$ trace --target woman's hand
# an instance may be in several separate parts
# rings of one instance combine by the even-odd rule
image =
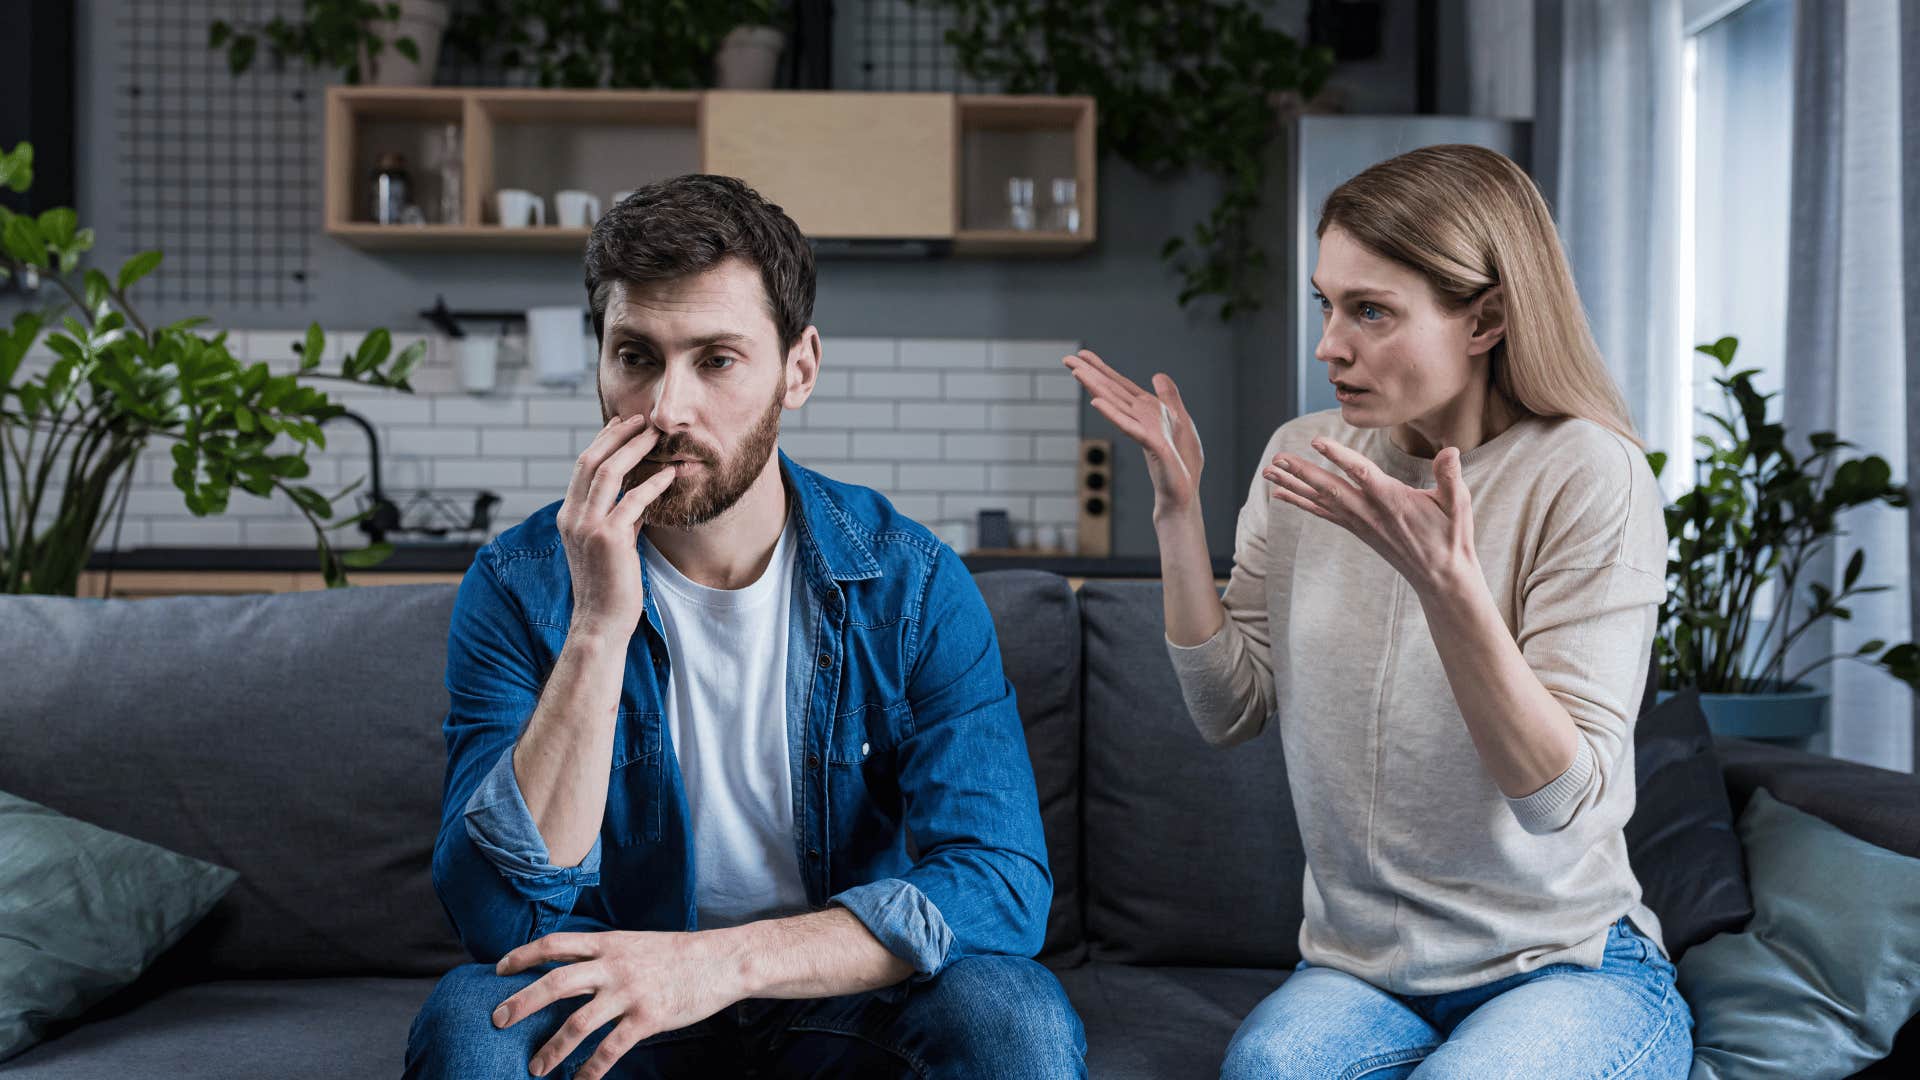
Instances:
[[[1197,506],[1199,482],[1204,456],[1197,430],[1171,377],[1157,373],[1153,376],[1154,393],[1149,393],[1114,370],[1091,350],[1082,349],[1062,361],[1090,395],[1092,407],[1143,448],[1155,496],[1155,515],[1185,512]]]
[[[1277,453],[1262,475],[1276,486],[1272,496],[1343,527],[1383,557],[1420,592],[1425,593],[1479,578],[1469,493],[1462,477],[1458,447],[1443,448],[1433,461],[1436,489],[1416,489],[1386,474],[1359,452],[1326,438],[1316,438],[1311,445],[1346,475],[1340,476],[1292,454]]]

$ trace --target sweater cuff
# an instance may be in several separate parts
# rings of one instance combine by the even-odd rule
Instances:
[[[1570,822],[1581,798],[1590,789],[1595,771],[1595,755],[1588,740],[1582,737],[1576,740],[1576,753],[1573,761],[1563,773],[1536,791],[1521,798],[1508,800],[1511,809],[1526,832],[1536,835],[1560,830]]]

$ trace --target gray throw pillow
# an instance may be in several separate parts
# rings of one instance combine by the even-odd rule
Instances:
[[[1678,985],[1696,1017],[1693,1080],[1816,1080],[1847,1077],[1887,1055],[1897,1032],[1920,1006],[1920,860],[1867,843],[1816,817],[1777,801],[1765,788],[1756,789],[1738,824],[1756,913],[1743,933],[1723,933],[1694,947],[1678,963]]]
[[[51,1022],[74,1017],[136,978],[161,954],[207,914],[239,877],[235,872],[61,815],[39,804],[0,791],[0,1062],[37,1043]]]

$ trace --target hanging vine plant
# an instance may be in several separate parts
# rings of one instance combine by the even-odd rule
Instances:
[[[1160,255],[1182,274],[1181,307],[1203,297],[1219,297],[1222,321],[1260,307],[1258,284],[1267,259],[1251,230],[1266,175],[1265,151],[1276,131],[1276,99],[1311,100],[1325,84],[1335,61],[1330,48],[1302,46],[1293,36],[1267,25],[1262,8],[1245,0],[912,0],[919,5],[951,11],[956,25],[945,35],[962,70],[975,79],[1010,92],[1093,96],[1097,105],[1099,145],[1152,176],[1164,178],[1197,168],[1217,174],[1226,186],[1214,208],[1186,234],[1169,237]]]

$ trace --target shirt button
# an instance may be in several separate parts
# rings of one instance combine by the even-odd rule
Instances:
[[[863,743],[860,751],[863,758],[869,755],[870,749],[870,744],[866,743]]]
[[[808,768],[817,770],[820,766],[820,760],[817,755],[810,754],[807,760]]]
[[[820,857],[820,853],[818,849],[810,849],[808,854],[810,861],[819,861]]]
[[[818,658],[818,666],[823,669],[831,668],[832,663],[832,656],[828,653],[821,653]]]

